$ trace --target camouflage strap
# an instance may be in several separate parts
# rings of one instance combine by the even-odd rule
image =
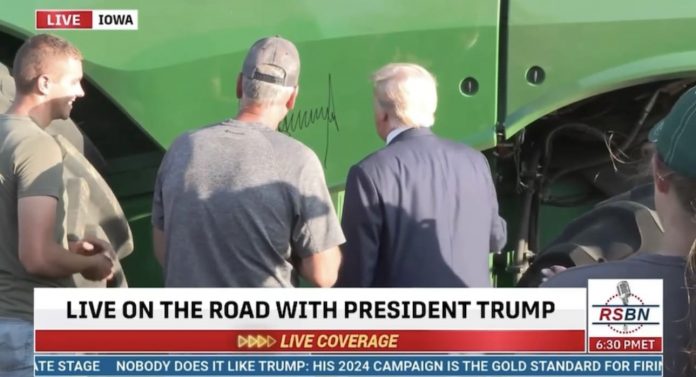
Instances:
[[[90,235],[109,242],[120,260],[133,252],[134,246],[132,234],[126,217],[118,201],[108,185],[101,176],[76,148],[72,146],[66,139],[59,135],[54,135],[63,153],[65,190],[64,199],[66,211],[66,233],[69,239],[76,240]],[[117,270],[114,278],[108,286],[127,287],[127,282],[121,266],[117,263]],[[78,286],[105,286],[104,283],[86,281],[79,275],[75,275],[75,281]]]

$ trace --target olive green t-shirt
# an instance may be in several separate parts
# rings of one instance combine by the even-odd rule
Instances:
[[[49,196],[58,199],[54,236],[57,243],[64,244],[64,221],[62,169],[62,156],[59,147],[53,138],[45,132],[27,116],[0,115],[0,317],[19,318],[33,322],[33,287],[65,287],[74,286],[71,277],[60,279],[49,279],[30,275],[20,262],[18,252],[18,238],[17,205],[20,198],[32,196]]]

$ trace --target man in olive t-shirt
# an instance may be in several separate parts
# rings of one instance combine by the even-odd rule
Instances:
[[[113,252],[93,241],[81,240],[72,244],[69,251],[65,247],[63,226],[64,212],[61,201],[63,189],[62,178],[62,157],[58,144],[44,130],[53,119],[68,119],[74,100],[84,95],[80,82],[82,78],[82,56],[76,48],[61,38],[43,34],[30,38],[19,49],[14,60],[13,73],[17,89],[15,100],[5,115],[0,115],[0,375],[4,377],[33,376],[33,288],[70,286],[73,273],[79,273],[91,280],[109,279],[113,272]]]
[[[0,241],[0,306],[0,316],[18,318],[32,322],[33,304],[33,287],[63,287],[74,286],[70,277],[51,279],[33,275],[27,271],[17,255],[18,243],[17,205],[19,199],[26,197],[41,196],[54,198],[59,203],[56,207],[56,219],[52,232],[52,238],[58,245],[63,245],[64,235],[63,223],[64,211],[62,204],[62,164],[60,150],[52,137],[45,132],[27,116],[7,115],[0,115],[0,140],[4,141],[0,151]]]

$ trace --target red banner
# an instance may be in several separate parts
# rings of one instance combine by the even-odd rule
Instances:
[[[589,352],[606,352],[610,353],[617,352],[658,352],[662,351],[662,338],[658,337],[591,337],[589,341]]]
[[[92,11],[88,10],[36,10],[36,29],[92,29]]]
[[[581,330],[245,330],[241,331],[235,330],[35,330],[35,347],[37,352],[255,352],[402,352],[565,352],[585,352],[585,331]]]

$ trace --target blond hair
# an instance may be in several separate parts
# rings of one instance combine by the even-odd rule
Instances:
[[[696,178],[687,177],[673,171],[666,165],[659,153],[654,153],[655,165],[655,169],[659,179],[668,179],[674,189],[676,197],[682,207],[689,216],[692,222],[692,227],[696,228]],[[690,333],[686,350],[685,350],[689,362],[687,367],[690,371],[696,368],[696,334],[696,301],[696,238],[692,244],[686,259],[685,286],[687,291],[688,307],[687,319]]]
[[[434,124],[437,99],[436,81],[433,75],[421,66],[409,63],[392,63],[381,68],[371,76],[374,86],[374,94],[379,107],[391,114],[403,125],[411,127],[429,127]]]
[[[39,34],[28,39],[19,49],[14,59],[12,72],[16,84],[17,92],[23,94],[30,93],[36,80],[47,71],[50,63],[57,58],[73,58],[79,60],[83,59],[81,52],[73,45],[65,39],[57,36],[46,34]]]

